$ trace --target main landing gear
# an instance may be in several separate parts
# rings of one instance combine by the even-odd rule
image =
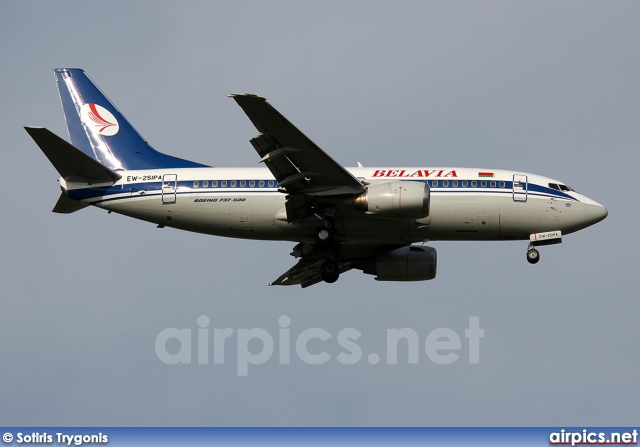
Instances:
[[[333,243],[335,239],[332,229],[328,226],[322,226],[316,228],[314,235],[316,243],[319,248],[329,248]]]
[[[338,252],[339,248],[336,241],[333,216],[328,217],[326,216],[325,224],[318,227],[314,230],[314,238],[318,249],[323,250],[328,250],[330,253],[330,258],[322,263],[320,268],[320,272],[322,280],[327,283],[333,283],[337,281],[340,273],[338,261]]]
[[[320,273],[322,278],[324,282],[329,283],[333,283],[337,281],[339,277],[339,266],[337,262],[331,260],[327,260],[321,265],[320,269]]]

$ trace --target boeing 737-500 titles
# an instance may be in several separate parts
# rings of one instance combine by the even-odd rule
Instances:
[[[436,278],[437,252],[426,241],[453,240],[473,241],[528,240],[527,260],[534,265],[540,259],[536,246],[560,243],[563,236],[599,222],[607,216],[606,208],[559,181],[520,171],[451,167],[342,167],[260,96],[249,94],[229,94],[244,111],[260,133],[250,140],[264,168],[219,168],[159,153],[148,144],[81,69],[60,68],[54,71],[70,136],[71,144],[45,128],[29,126],[25,128],[62,177],[59,181],[62,192],[53,212],[71,213],[90,205],[167,227],[219,236],[260,240],[288,241],[296,243],[291,254],[299,261],[269,285],[312,285],[322,281],[333,283],[347,270],[358,269],[383,281],[416,281]]]

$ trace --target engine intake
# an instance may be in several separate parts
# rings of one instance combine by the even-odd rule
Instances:
[[[354,207],[359,210],[382,217],[409,218],[423,218],[429,216],[430,198],[430,190],[427,182],[411,181],[398,181],[379,184],[374,184],[369,186],[366,191],[357,197],[354,202]]]
[[[434,247],[408,246],[388,252],[380,253],[363,264],[363,273],[377,275],[375,279],[379,281],[413,281],[430,280],[436,278],[437,260],[437,253]]]

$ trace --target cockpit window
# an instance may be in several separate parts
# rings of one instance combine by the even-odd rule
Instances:
[[[561,184],[550,183],[548,184],[550,188],[560,191],[571,191],[575,192],[576,191],[567,185]]]

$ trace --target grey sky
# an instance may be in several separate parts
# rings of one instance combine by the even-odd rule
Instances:
[[[9,425],[637,425],[640,410],[638,343],[637,204],[634,194],[640,136],[640,5],[636,2],[154,2],[73,2],[0,2],[0,81],[4,213],[1,226],[0,422]],[[291,243],[230,240],[165,229],[95,209],[62,216],[50,212],[59,194],[56,172],[20,126],[41,125],[68,138],[52,68],[83,68],[151,144],[162,152],[217,166],[255,166],[258,158],[248,141],[257,131],[227,93],[246,92],[262,95],[341,164],[353,166],[459,166],[514,169],[555,177],[606,206],[610,214],[604,222],[565,238],[563,245],[541,248],[541,262],[533,267],[525,261],[526,242],[434,243],[439,255],[438,278],[426,283],[379,283],[357,271],[344,275],[334,286],[271,288],[264,286],[292,265]],[[277,338],[281,315],[290,316],[292,338],[307,328],[325,328],[334,338],[309,347],[334,356],[324,365],[309,365],[292,356],[291,365],[279,365],[277,355],[264,365],[250,367],[248,377],[238,377],[233,349],[223,365],[166,365],[155,356],[154,339],[165,328],[196,329],[199,315],[209,316],[211,328],[263,328]],[[402,350],[398,365],[368,364],[368,353],[384,355],[386,330],[406,327],[418,332],[422,344],[433,329],[450,328],[463,338],[459,361],[437,366],[421,351],[419,364],[407,364]],[[343,327],[359,329],[363,359],[352,367],[338,363],[336,336]],[[484,332],[478,365],[470,365],[464,332],[470,316],[478,316]]]

